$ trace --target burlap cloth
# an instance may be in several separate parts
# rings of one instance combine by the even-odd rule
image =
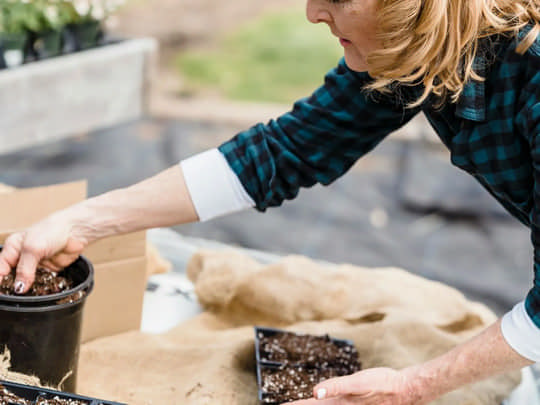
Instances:
[[[78,391],[87,395],[134,404],[211,404],[244,405],[257,404],[253,325],[277,326],[300,332],[325,333],[355,341],[363,367],[387,366],[399,368],[424,361],[446,351],[491,324],[496,318],[490,310],[481,304],[470,302],[459,292],[442,284],[426,280],[398,269],[367,269],[346,265],[327,267],[301,257],[288,257],[278,264],[262,265],[239,253],[222,252],[200,252],[193,257],[188,267],[189,278],[195,283],[198,298],[207,311],[162,336],[133,332],[91,342],[82,346],[79,369]],[[462,388],[434,402],[439,405],[470,405],[483,404],[498,405],[521,380],[517,372]]]

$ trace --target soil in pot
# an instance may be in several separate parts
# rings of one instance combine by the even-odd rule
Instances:
[[[67,274],[64,276],[57,273],[47,271],[43,269],[37,269],[34,283],[30,289],[24,296],[42,296],[60,293],[73,287],[75,281]],[[17,295],[14,290],[15,276],[15,269],[11,273],[3,278],[0,283],[0,294],[13,296]]]
[[[257,335],[259,342],[260,389],[262,393],[262,399],[264,403],[283,403],[313,397],[313,387],[323,381],[330,378],[352,374],[361,370],[357,349],[348,341],[332,339],[327,335],[322,336],[302,335],[284,331],[267,333],[259,331]]]

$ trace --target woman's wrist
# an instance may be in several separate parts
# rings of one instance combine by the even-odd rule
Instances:
[[[442,394],[439,389],[440,385],[437,379],[437,375],[425,364],[415,365],[401,370],[407,385],[410,392],[410,396],[416,398],[418,404],[426,404],[436,399]]]

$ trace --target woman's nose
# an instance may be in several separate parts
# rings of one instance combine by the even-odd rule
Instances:
[[[329,12],[325,6],[325,0],[307,0],[306,10],[306,14],[308,21],[315,24],[323,22],[327,23],[331,20],[331,16]]]

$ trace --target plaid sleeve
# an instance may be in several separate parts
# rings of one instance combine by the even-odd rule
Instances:
[[[534,66],[534,73],[532,79],[524,87],[523,92],[529,96],[524,101],[523,113],[519,114],[517,122],[530,134],[531,159],[533,167],[534,186],[533,189],[533,203],[530,216],[531,238],[534,250],[534,279],[533,286],[526,297],[525,304],[526,311],[536,326],[540,329],[540,103],[538,100],[538,92],[540,88],[540,73],[536,73],[540,70],[540,57],[537,57]]]
[[[328,185],[347,171],[357,159],[371,150],[388,134],[406,123],[417,113],[420,109],[405,109],[403,104],[381,95],[376,99],[362,91],[363,86],[371,80],[368,74],[350,71],[342,59],[337,67],[326,75],[324,85],[314,92],[311,97],[297,101],[292,111],[265,125],[259,124],[244,132],[240,133],[219,148],[260,211],[272,206],[278,206],[286,199],[292,199],[296,197],[301,187],[310,187],[317,183]]]

